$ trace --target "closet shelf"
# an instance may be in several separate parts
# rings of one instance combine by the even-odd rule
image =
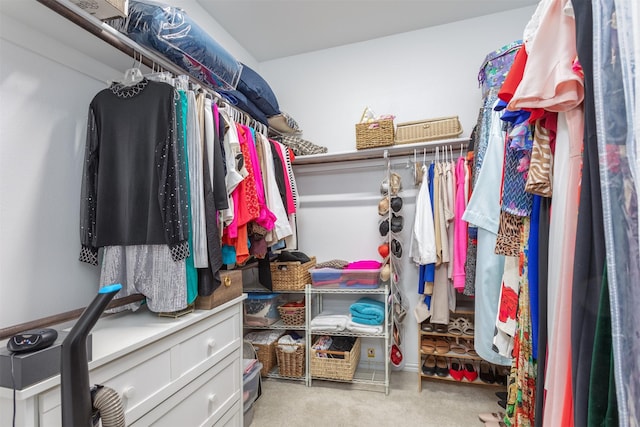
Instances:
[[[471,340],[475,339],[473,335],[459,335],[448,333],[429,332],[422,330],[420,330],[420,334],[426,336],[437,336],[455,338],[466,339]]]
[[[341,380],[337,379],[312,376],[313,380],[323,381],[340,382],[356,384],[385,385],[385,372],[384,365],[380,363],[370,363],[369,366],[358,366],[356,371],[352,380]],[[367,363],[361,362],[361,365],[367,365]]]
[[[378,334],[374,333],[368,333],[356,332],[344,330],[345,331],[325,330],[310,330],[311,335],[321,335],[342,336],[359,337],[382,338],[386,338],[387,334],[383,332]]]
[[[282,319],[281,319],[270,325],[256,325],[246,324],[243,326],[247,329],[259,329],[270,330],[274,329],[279,330],[306,330],[306,324],[294,325],[288,325],[284,323]]]
[[[472,355],[456,353],[451,351],[448,352],[443,354],[439,353],[430,352],[426,352],[420,349],[420,353],[427,356],[432,355],[438,357],[444,357],[453,359],[457,358],[462,359],[466,359],[473,360],[482,361],[485,360],[478,356],[472,356]]]
[[[243,292],[248,293],[270,293],[291,294],[305,294],[306,292],[304,289],[300,290],[292,290],[280,291],[276,291],[261,287],[262,288],[245,288],[244,287]]]
[[[412,155],[415,150],[419,151],[424,149],[431,150],[437,147],[452,145],[468,144],[470,138],[466,137],[456,138],[408,144],[395,145],[384,147],[354,151],[350,151],[299,156],[296,157],[293,163],[294,166],[302,165],[321,164],[370,159],[379,159],[383,157],[386,150],[388,157],[394,157]]]
[[[359,288],[355,289],[341,288],[326,288],[328,289],[315,288],[309,285],[310,293],[313,294],[384,294],[388,293],[388,287],[386,286],[381,287],[377,288]]]
[[[306,382],[306,376],[304,375],[301,377],[297,377],[283,376],[279,374],[279,368],[277,364],[276,364],[272,370],[265,376],[268,378],[281,379],[288,380],[304,382]]]
[[[427,375],[420,373],[420,379],[430,379],[440,381],[447,381],[464,384],[480,385],[484,386],[493,387],[504,387],[503,385],[496,383],[487,383],[482,381],[478,378],[470,382],[465,379],[461,381],[455,380],[452,376],[441,377],[434,375]]]

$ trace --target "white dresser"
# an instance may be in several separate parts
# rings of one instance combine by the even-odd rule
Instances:
[[[161,317],[143,308],[137,311],[102,317],[92,330],[93,360],[89,363],[90,385],[100,384],[113,388],[122,397],[127,426],[242,426],[242,300],[242,296],[211,310],[199,310],[176,319]],[[60,377],[56,376],[16,392],[16,426],[29,427],[33,426],[54,427],[61,425]],[[13,411],[12,389],[0,388],[0,426],[11,426]]]

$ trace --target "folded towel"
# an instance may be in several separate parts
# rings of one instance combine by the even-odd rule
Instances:
[[[343,331],[346,327],[349,317],[346,315],[324,314],[320,314],[313,318],[310,323],[311,330]]]
[[[381,334],[383,331],[383,325],[368,325],[357,322],[354,322],[351,318],[347,324],[347,329],[353,332],[357,332],[371,334]]]
[[[350,306],[350,312],[352,315],[352,319],[354,322],[372,325],[380,324],[384,321],[385,317],[384,303],[372,299],[367,297],[361,298]]]

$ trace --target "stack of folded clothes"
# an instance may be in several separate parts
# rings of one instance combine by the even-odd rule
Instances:
[[[351,319],[353,322],[368,325],[378,325],[382,324],[385,318],[385,304],[367,297],[363,298],[361,298],[350,306]]]
[[[323,312],[318,315],[312,319],[310,323],[310,327],[311,331],[344,331],[346,328],[349,320],[349,316],[345,315],[329,313]]]

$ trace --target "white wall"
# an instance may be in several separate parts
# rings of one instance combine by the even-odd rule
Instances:
[[[304,132],[303,137],[334,152],[355,150],[355,125],[360,119],[363,109],[368,106],[377,114],[392,114],[396,116],[396,123],[444,116],[458,115],[463,125],[464,135],[468,136],[476,121],[481,97],[477,80],[478,71],[486,55],[493,50],[522,37],[524,27],[533,13],[533,6],[515,10],[325,50],[260,63],[260,71],[276,93],[281,109],[289,113],[298,121]]]
[[[97,47],[90,35],[34,1],[3,1],[0,11],[0,186],[0,327],[6,327],[86,306],[98,290],[99,268],[79,262],[79,203],[88,106],[94,95],[107,86],[107,81],[119,78],[132,63],[131,59],[100,42]],[[233,55],[244,63],[257,68],[257,61],[207,14],[195,0],[184,0],[182,5],[189,14]],[[57,40],[70,40],[75,49]],[[110,58],[102,63],[98,58]]]
[[[205,31],[218,43],[239,61],[254,69],[258,69],[259,64],[255,58],[226,31],[199,3],[206,0],[173,0],[166,2],[176,7],[180,7]]]
[[[0,120],[0,234],[2,241],[0,248],[0,328],[85,306],[98,289],[98,269],[79,262],[79,205],[87,109],[93,95],[104,87],[104,83],[22,47],[7,38],[23,36],[38,43],[38,36],[30,29],[3,17],[2,22],[0,85],[1,111]],[[69,49],[41,37],[40,42],[64,55]]]
[[[522,32],[535,8],[524,8],[516,10],[336,48],[261,63],[260,72],[276,92],[281,107],[296,119],[304,131],[303,138],[327,147],[331,153],[355,150],[355,127],[365,106],[370,106],[377,114],[394,114],[398,122],[453,115],[459,115],[464,131],[463,136],[468,136],[476,122],[482,99],[476,76],[487,53],[522,37]],[[301,206],[299,211],[300,249],[322,261],[333,259],[357,260],[362,259],[380,259],[376,249],[383,240],[378,233],[377,204],[381,197],[379,188],[386,171],[386,161],[381,158],[377,160],[358,161],[336,164],[295,166]],[[402,176],[404,205],[402,210],[405,226],[400,236],[404,252],[400,287],[410,309],[403,326],[404,369],[418,369],[417,325],[412,311],[418,301],[417,286],[417,267],[408,258],[410,232],[415,214],[415,197],[417,189],[413,182],[412,171],[406,167],[412,156],[391,159],[393,170]]]
[[[122,65],[105,64],[60,43],[36,23],[25,25],[6,16],[3,3],[0,30],[0,220],[0,328],[85,306],[97,290],[98,269],[77,261],[79,246],[78,229],[79,195],[87,108],[92,97],[105,86],[106,80],[121,76]],[[481,61],[488,52],[519,37],[533,9],[529,8],[347,46],[258,64],[213,21],[194,16],[234,56],[260,71],[273,87],[284,110],[291,112],[304,128],[306,138],[329,147],[332,152],[354,150],[354,125],[366,105],[381,113],[393,113],[401,121],[456,114],[460,116],[467,136],[475,121],[480,101],[476,78]],[[379,240],[377,233],[377,190],[384,171],[383,162],[374,162],[363,167],[331,172],[325,168],[312,168],[300,173],[301,208],[300,227],[301,248],[321,259],[340,258],[354,259],[374,257]],[[407,186],[405,213],[408,224],[412,219],[412,191],[407,170],[399,169]],[[402,277],[405,294],[411,292],[414,280],[409,266]],[[416,349],[415,330],[406,329],[406,347]],[[184,0],[187,13],[199,13],[193,0]],[[417,365],[417,355],[405,351],[406,363]],[[71,25],[62,20],[60,25]]]

